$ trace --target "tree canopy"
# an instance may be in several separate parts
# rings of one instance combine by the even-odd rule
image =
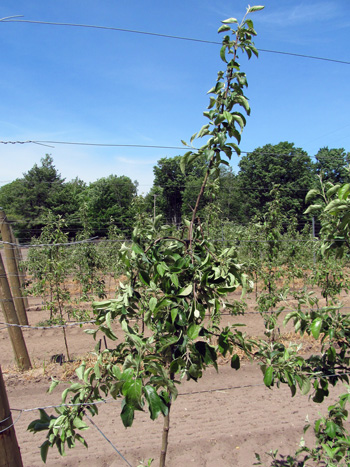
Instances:
[[[105,236],[112,218],[122,232],[130,233],[133,221],[132,208],[132,201],[137,191],[137,182],[132,182],[129,177],[112,175],[98,180],[88,185],[77,177],[73,181],[65,182],[54,165],[53,158],[47,154],[41,161],[41,165],[36,164],[20,178],[0,188],[0,203],[10,220],[14,221],[14,230],[21,242],[29,242],[32,237],[39,237],[45,222],[45,216],[49,210],[56,215],[61,215],[66,221],[67,229],[74,235],[76,231],[82,228],[82,215],[85,217],[92,235]]]
[[[132,206],[132,202],[137,192],[137,186],[136,182],[132,182],[130,178],[126,176],[109,175],[111,176],[98,179],[96,182],[91,183],[83,193],[83,198],[86,203],[88,220],[90,226],[95,235],[105,236],[111,222],[113,222],[118,226],[120,230],[126,233],[130,233],[133,221]]]
[[[198,214],[205,221],[208,213],[215,212],[218,219],[227,220],[241,224],[246,224],[256,217],[262,219],[273,196],[271,190],[278,187],[280,208],[285,218],[294,218],[301,226],[307,218],[304,212],[307,207],[305,203],[305,194],[317,183],[317,175],[322,175],[322,181],[340,184],[350,181],[348,166],[350,159],[350,154],[343,149],[321,148],[315,156],[315,163],[304,150],[289,142],[281,142],[275,145],[267,144],[240,158],[239,171],[236,175],[230,166],[222,166],[217,179],[215,174],[210,175],[207,188],[201,199]],[[137,193],[137,183],[126,176],[109,175],[87,185],[79,178],[66,182],[55,167],[53,159],[50,155],[46,155],[23,176],[0,188],[0,203],[9,218],[14,222],[15,232],[21,242],[28,241],[34,236],[39,236],[43,226],[44,215],[49,210],[65,219],[68,229],[72,235],[88,223],[90,235],[105,236],[111,223],[127,236],[131,233],[135,215],[133,203]],[[180,166],[181,156],[161,158],[154,168],[154,182],[150,192],[145,197],[144,207],[149,215],[162,214],[165,221],[177,225],[181,224],[184,216],[189,218],[192,214],[200,184],[207,166],[206,157],[199,157],[182,173]]]
[[[316,161],[315,166],[315,170],[317,174],[322,175],[322,179],[326,182],[328,181],[335,184],[349,182],[350,179],[348,170],[347,170],[350,160],[350,153],[346,153],[343,148],[337,149],[330,149],[327,147],[323,147],[325,148],[321,148],[315,156]]]
[[[239,163],[240,170],[238,176],[241,201],[244,210],[244,214],[246,222],[254,216],[262,216],[266,210],[266,204],[272,200],[270,193],[274,186],[279,185],[281,211],[288,217],[295,217],[300,220],[306,208],[305,195],[312,186],[314,181],[314,171],[313,164],[308,154],[300,148],[295,148],[294,143],[282,142],[276,145],[269,144],[257,149],[243,157]]]

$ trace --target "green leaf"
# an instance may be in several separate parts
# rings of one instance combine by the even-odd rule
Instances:
[[[111,330],[111,313],[110,311],[106,313],[105,318],[106,324],[109,330]]]
[[[223,25],[219,28],[217,32],[219,33],[224,32],[231,30],[230,26],[229,25],[225,25],[225,24]]]
[[[171,311],[171,315],[172,323],[174,323],[176,318],[178,314],[178,312],[177,308],[172,308]]]
[[[156,267],[157,271],[161,277],[163,277],[166,271],[166,267],[165,267],[164,263],[158,263]]]
[[[232,123],[231,122],[233,118],[232,114],[229,112],[225,110],[224,109],[223,114],[228,123]]]
[[[141,379],[138,379],[134,380],[130,380],[128,381],[123,385],[122,392],[125,397],[126,402],[127,404],[135,409],[142,409],[141,401],[142,393],[142,381]]]
[[[242,116],[241,116],[237,114],[232,114],[232,119],[234,119],[239,125],[241,129],[241,134],[243,130],[245,125],[245,121]]]
[[[192,284],[187,285],[189,286],[182,288],[184,289],[181,289],[177,295],[182,296],[187,296],[191,294],[193,289],[193,288]]]
[[[125,427],[131,427],[134,419],[134,408],[130,406],[123,400],[121,406],[122,404],[121,418],[123,423]]]
[[[337,192],[341,185],[337,184],[331,187],[331,188],[327,190],[327,196],[331,196],[335,193]]]
[[[187,331],[187,334],[190,339],[193,340],[197,338],[202,327],[201,325],[198,325],[194,323],[192,323],[189,327]]]
[[[247,98],[243,96],[239,96],[236,98],[236,102],[243,107],[246,111],[249,116],[250,113],[250,107]]]
[[[151,297],[150,301],[149,302],[149,307],[152,313],[154,311],[157,304],[157,298],[155,297]]]
[[[309,393],[311,387],[311,383],[309,379],[305,379],[302,384],[301,389],[302,396],[303,395],[305,395]]]
[[[220,52],[220,56],[223,62],[227,63],[226,56],[226,45],[223,45],[221,48]]]
[[[52,392],[59,383],[59,381],[52,378],[52,381],[50,386],[47,392],[50,393]]]
[[[232,18],[229,18],[225,20],[221,21],[222,23],[227,24],[237,23],[238,25],[238,22],[236,18],[230,17]]]
[[[320,204],[314,204],[316,205],[312,205],[308,207],[304,213],[304,214],[313,213],[318,211],[322,209],[322,205]]]
[[[216,103],[216,98],[212,96],[210,96],[209,100],[210,98],[210,100],[209,104],[208,109],[211,109]]]
[[[218,118],[216,118],[214,123],[216,124],[214,125],[218,125],[222,123],[226,119],[224,115],[221,114],[216,117]]]
[[[317,339],[319,337],[322,326],[323,321],[322,318],[318,317],[319,318],[314,319],[310,327],[311,332],[314,338]]]
[[[340,208],[347,207],[347,205],[345,201],[344,200],[336,199],[334,200],[333,200],[326,206],[325,211],[326,212],[330,212],[333,210],[337,211]]]
[[[320,191],[317,189],[313,189],[309,190],[305,198],[305,202],[307,203],[312,199],[318,196],[320,196]]]
[[[350,192],[350,185],[349,183],[345,183],[347,184],[342,185],[339,190],[338,193],[338,198],[343,200],[347,199],[348,196]]]
[[[89,427],[85,422],[78,417],[75,417],[73,421],[73,426],[81,430],[87,430]]]
[[[325,431],[330,438],[333,439],[336,437],[337,433],[337,426],[333,421],[329,420],[326,422],[326,426]]]
[[[271,366],[267,368],[264,375],[264,384],[268,387],[270,387],[272,385],[274,373],[273,372],[273,366],[272,368]]]
[[[164,411],[167,411],[167,408],[163,401],[153,387],[149,385],[145,385],[147,386],[144,386],[144,393],[148,404],[151,417],[152,420],[154,420],[158,417],[160,413],[164,413]]]
[[[143,283],[147,286],[150,286],[150,278],[147,272],[143,270],[140,270],[139,273],[139,277],[142,283]]]
[[[180,160],[180,168],[182,173],[185,174],[186,170],[186,166],[188,161],[188,157],[192,154],[192,151],[189,151],[185,153]]]
[[[253,6],[248,8],[248,13],[259,11],[265,8],[265,6],[259,5],[257,6]]]
[[[94,370],[96,378],[96,379],[100,379],[101,378],[100,367],[99,363],[97,361],[94,367]]]
[[[179,282],[177,274],[173,273],[170,277],[171,281],[176,288],[180,287],[179,286]]]
[[[142,248],[135,242],[133,242],[132,246],[132,250],[137,254],[143,254],[144,252]]]
[[[203,125],[199,132],[198,131],[197,138],[198,138],[202,137],[208,134],[209,134],[209,124],[205,124],[207,125]]]

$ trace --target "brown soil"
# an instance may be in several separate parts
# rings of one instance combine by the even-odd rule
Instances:
[[[321,412],[325,413],[327,408],[345,388],[341,386],[331,389],[331,396],[321,405],[314,404],[308,397],[297,394],[293,399],[287,386],[270,390],[263,385],[261,371],[257,365],[244,360],[240,371],[232,370],[229,365],[222,361],[217,374],[214,369],[208,369],[200,382],[183,382],[179,389],[180,395],[172,407],[167,467],[179,467],[185,465],[216,467],[234,466],[239,467],[252,466],[255,461],[254,452],[262,453],[277,448],[282,454],[294,453],[302,436],[306,415],[312,420]],[[17,438],[20,446],[24,465],[28,467],[41,466],[39,447],[46,437],[40,433],[35,435],[26,431],[28,424],[38,416],[38,411],[18,412],[14,409],[28,409],[60,403],[60,387],[51,394],[46,393],[53,375],[58,378],[70,378],[75,364],[51,363],[51,356],[65,353],[62,330],[58,329],[39,330],[31,329],[23,331],[34,369],[24,373],[17,371],[13,365],[12,351],[6,328],[0,326],[0,359],[15,426]],[[147,412],[138,412],[133,426],[127,429],[123,427],[120,417],[120,401],[114,401],[100,406],[98,416],[94,417],[93,421],[133,467],[138,466],[141,460],[155,459],[153,466],[158,464],[163,419],[151,421]],[[67,466],[88,465],[100,467],[128,465],[88,420],[90,428],[84,433],[90,448],[79,446],[68,452],[66,457],[61,458],[55,450],[49,451],[47,466]],[[84,358],[96,343],[79,326],[67,328],[67,333],[70,351],[75,359]],[[263,335],[263,325],[261,317],[254,313],[255,301],[251,293],[246,316],[224,316],[224,324],[238,322],[246,324],[245,331],[252,336]],[[34,304],[28,314],[30,324],[34,325],[47,318],[47,314]],[[303,342],[305,353],[317,347],[310,339]],[[291,337],[290,328],[284,330],[281,323],[281,334],[286,341]],[[343,301],[347,306],[348,300],[344,294]],[[288,309],[294,304],[288,301]],[[311,431],[306,438],[312,437]],[[85,329],[92,326],[84,325]]]

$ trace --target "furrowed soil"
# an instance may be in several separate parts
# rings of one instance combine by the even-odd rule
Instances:
[[[327,406],[336,400],[337,395],[346,391],[341,384],[331,390],[329,398],[321,405],[298,393],[293,398],[287,386],[269,389],[264,386],[262,374],[257,364],[242,359],[240,371],[231,370],[230,363],[221,358],[218,373],[210,367],[199,382],[185,381],[179,387],[179,395],[171,410],[167,467],[178,467],[186,465],[213,467],[240,467],[253,466],[256,452],[263,454],[271,449],[277,449],[284,455],[295,453],[302,436],[306,416],[312,421],[321,413],[326,414]],[[38,410],[28,411],[33,408],[60,404],[64,382],[50,394],[46,393],[52,377],[65,380],[74,379],[74,370],[83,358],[92,359],[89,353],[93,350],[95,343],[92,337],[82,332],[94,325],[68,327],[66,332],[73,363],[52,363],[52,356],[65,353],[62,329],[24,329],[23,333],[34,368],[26,372],[19,372],[14,366],[11,346],[6,327],[0,324],[0,361],[24,466],[29,467],[42,466],[39,447],[46,440],[43,432],[34,435],[26,430],[29,423],[39,416]],[[127,429],[123,427],[120,417],[120,400],[99,405],[99,414],[92,419],[95,425],[86,419],[90,429],[82,433],[88,442],[88,449],[79,444],[64,457],[59,456],[55,447],[49,452],[46,466],[72,466],[120,467],[130,465],[135,467],[151,458],[155,459],[153,465],[158,465],[162,432],[163,418],[151,422],[148,412],[137,412],[133,426]],[[245,332],[251,336],[262,336],[264,329],[262,319],[255,311],[256,305],[253,292],[247,300],[248,307],[244,316],[223,316],[223,324],[243,323]],[[28,322],[33,326],[48,318],[47,311],[42,311],[39,299],[29,299]],[[311,339],[302,340],[304,353],[316,352],[319,346]],[[279,338],[286,342],[292,338],[291,327],[284,329],[281,322]],[[345,306],[349,306],[348,297],[343,293],[341,298]],[[312,441],[312,429],[305,435],[306,441]],[[288,302],[288,310],[293,307],[293,302]],[[110,443],[105,439],[97,428],[101,430]],[[238,299],[240,294],[236,293],[232,298]],[[48,413],[54,413],[53,409],[47,409]],[[104,348],[105,344],[103,340],[100,345]],[[116,326],[116,333],[121,335]]]

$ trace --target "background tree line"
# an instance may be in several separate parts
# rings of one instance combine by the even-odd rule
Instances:
[[[211,180],[201,202],[200,214],[205,217],[205,209],[213,208],[220,219],[247,225],[252,219],[261,218],[266,212],[268,203],[272,201],[271,191],[274,186],[278,186],[281,211],[285,219],[295,218],[301,228],[310,216],[303,214],[307,207],[305,203],[305,194],[317,184],[317,175],[322,174],[322,179],[336,184],[350,181],[349,173],[347,169],[350,159],[350,153],[346,153],[343,148],[337,149],[321,148],[315,156],[314,162],[304,150],[295,147],[293,143],[282,142],[276,145],[268,144],[241,157],[237,174],[228,166],[221,171],[219,178]],[[55,167],[53,159],[49,154],[41,159],[41,165],[36,164],[20,178],[0,188],[0,203],[10,220],[14,221],[15,231],[21,242],[39,236],[44,225],[43,220],[48,210],[65,218],[68,230],[74,236],[87,222],[91,234],[102,237],[106,235],[109,227],[113,225],[124,235],[130,235],[134,221],[136,208],[133,202],[136,198],[138,183],[125,176],[110,175],[88,184],[77,177],[73,180],[66,182]],[[167,223],[180,225],[183,217],[191,214],[206,165],[205,160],[199,158],[184,175],[180,168],[180,156],[170,158],[164,157],[159,160],[154,168],[154,183],[148,194],[144,196],[144,209],[151,215],[162,214]]]

